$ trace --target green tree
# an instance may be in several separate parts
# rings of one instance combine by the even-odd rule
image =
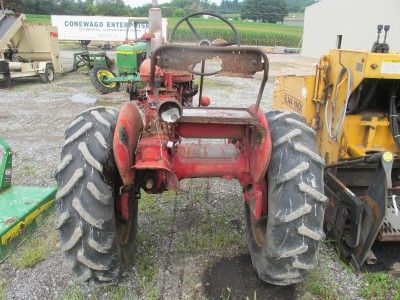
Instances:
[[[260,20],[264,22],[275,23],[284,21],[283,20],[288,13],[285,2],[281,0],[246,0],[243,5],[242,9],[242,13],[241,15],[242,19],[250,19],[254,21]]]
[[[173,17],[182,17],[186,16],[186,14],[185,10],[181,8],[177,8],[177,10],[176,8],[173,14]]]
[[[259,0],[245,0],[242,6],[241,18],[243,19],[247,19],[251,20],[256,21],[258,20],[260,16],[259,12],[261,12],[262,8],[262,6]]]
[[[280,0],[262,0],[263,6],[263,10],[261,15],[260,13],[260,19],[264,22],[273,23],[282,22],[285,17],[286,17],[288,13],[285,2]]]
[[[24,8],[22,0],[3,0],[4,6],[7,9],[13,10],[15,12],[19,12],[19,13],[23,12],[23,8]]]
[[[97,13],[101,15],[116,16],[122,16],[129,15],[130,13],[129,7],[124,4],[123,0],[97,0],[96,5]]]
[[[315,4],[313,3],[320,1],[318,0],[285,0],[286,5],[288,12],[304,12],[305,8],[310,5]]]

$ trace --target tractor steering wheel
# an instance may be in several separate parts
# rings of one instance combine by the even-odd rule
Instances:
[[[240,38],[239,34],[233,24],[226,19],[216,14],[209,12],[198,12],[200,13],[195,13],[187,16],[181,19],[175,26],[172,31],[169,41],[172,43],[175,37],[177,30],[182,23],[186,22],[192,33],[196,38],[199,46],[214,46],[223,47],[235,45],[240,46]],[[229,43],[229,42],[214,44],[209,40],[202,37],[192,24],[189,19],[193,17],[197,17],[198,16],[211,16],[215,18],[220,20],[225,23],[230,27],[233,32],[235,37],[234,40],[236,41]],[[189,70],[192,74],[200,76],[210,76],[215,75],[221,72],[221,70],[210,72],[204,72],[205,65],[205,61],[202,61],[201,72],[194,71],[195,64]]]
[[[205,43],[206,43],[211,46],[230,46],[235,45],[240,46],[240,37],[236,29],[231,22],[224,18],[216,14],[209,12],[198,12],[200,13],[195,13],[187,16],[183,18],[177,23],[173,29],[169,40],[171,44],[173,42],[178,28],[183,22],[186,22],[192,33],[196,38],[200,46]],[[189,19],[193,17],[197,17],[198,16],[210,16],[218,19],[222,21],[228,25],[231,29],[233,32],[235,36],[235,41],[230,43],[226,42],[227,43],[217,44],[212,44],[212,42],[202,37],[192,24]]]

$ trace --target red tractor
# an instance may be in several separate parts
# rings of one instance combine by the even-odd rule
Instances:
[[[216,45],[202,38],[186,16],[177,26],[186,21],[199,41],[199,46],[171,44],[160,45],[140,67],[140,77],[148,85],[137,92],[135,100],[123,104],[120,110],[102,107],[92,108],[78,115],[65,132],[65,141],[56,177],[58,183],[57,228],[60,233],[60,245],[75,275],[82,281],[115,281],[132,250],[137,229],[138,205],[141,189],[152,194],[179,189],[179,181],[185,178],[218,177],[238,180],[242,186],[247,224],[247,239],[253,265],[262,281],[278,285],[289,285],[303,280],[309,270],[315,266],[319,243],[324,236],[323,229],[324,205],[326,201],[323,190],[323,177],[324,163],[317,153],[314,131],[306,125],[302,116],[290,112],[272,111],[265,114],[259,106],[268,77],[269,62],[265,53],[257,48],[240,46],[239,36],[230,22],[216,15],[205,13],[226,22],[234,30],[235,42]],[[246,108],[208,107],[210,100],[202,95],[204,76],[213,75],[251,77],[257,72],[262,72],[263,76],[257,99],[254,104]],[[205,61],[217,58],[222,62],[220,69],[205,73]],[[194,83],[194,75],[200,76],[200,87]],[[194,106],[194,97],[199,93],[199,104]],[[221,143],[209,142],[218,138]],[[201,139],[194,144],[190,139]],[[200,72],[195,66],[201,64]],[[170,39],[175,36],[175,28]],[[238,93],[231,97],[241,97]]]

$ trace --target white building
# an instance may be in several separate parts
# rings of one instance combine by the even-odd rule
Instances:
[[[318,58],[333,48],[336,48],[338,39],[341,35],[343,49],[370,50],[377,37],[377,25],[381,24],[385,25],[388,24],[392,27],[389,32],[387,41],[389,44],[391,51],[400,51],[400,0],[321,0],[321,1],[306,8],[302,48],[302,56]]]

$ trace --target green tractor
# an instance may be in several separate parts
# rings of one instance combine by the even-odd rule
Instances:
[[[128,83],[127,92],[131,95],[135,93],[137,86],[140,81],[139,68],[141,64],[146,58],[147,43],[142,42],[136,43],[126,43],[121,45],[116,48],[116,58],[117,74],[112,71],[111,68],[99,65],[94,66],[90,72],[90,77],[93,85],[101,94],[107,94],[119,90],[121,83]]]

